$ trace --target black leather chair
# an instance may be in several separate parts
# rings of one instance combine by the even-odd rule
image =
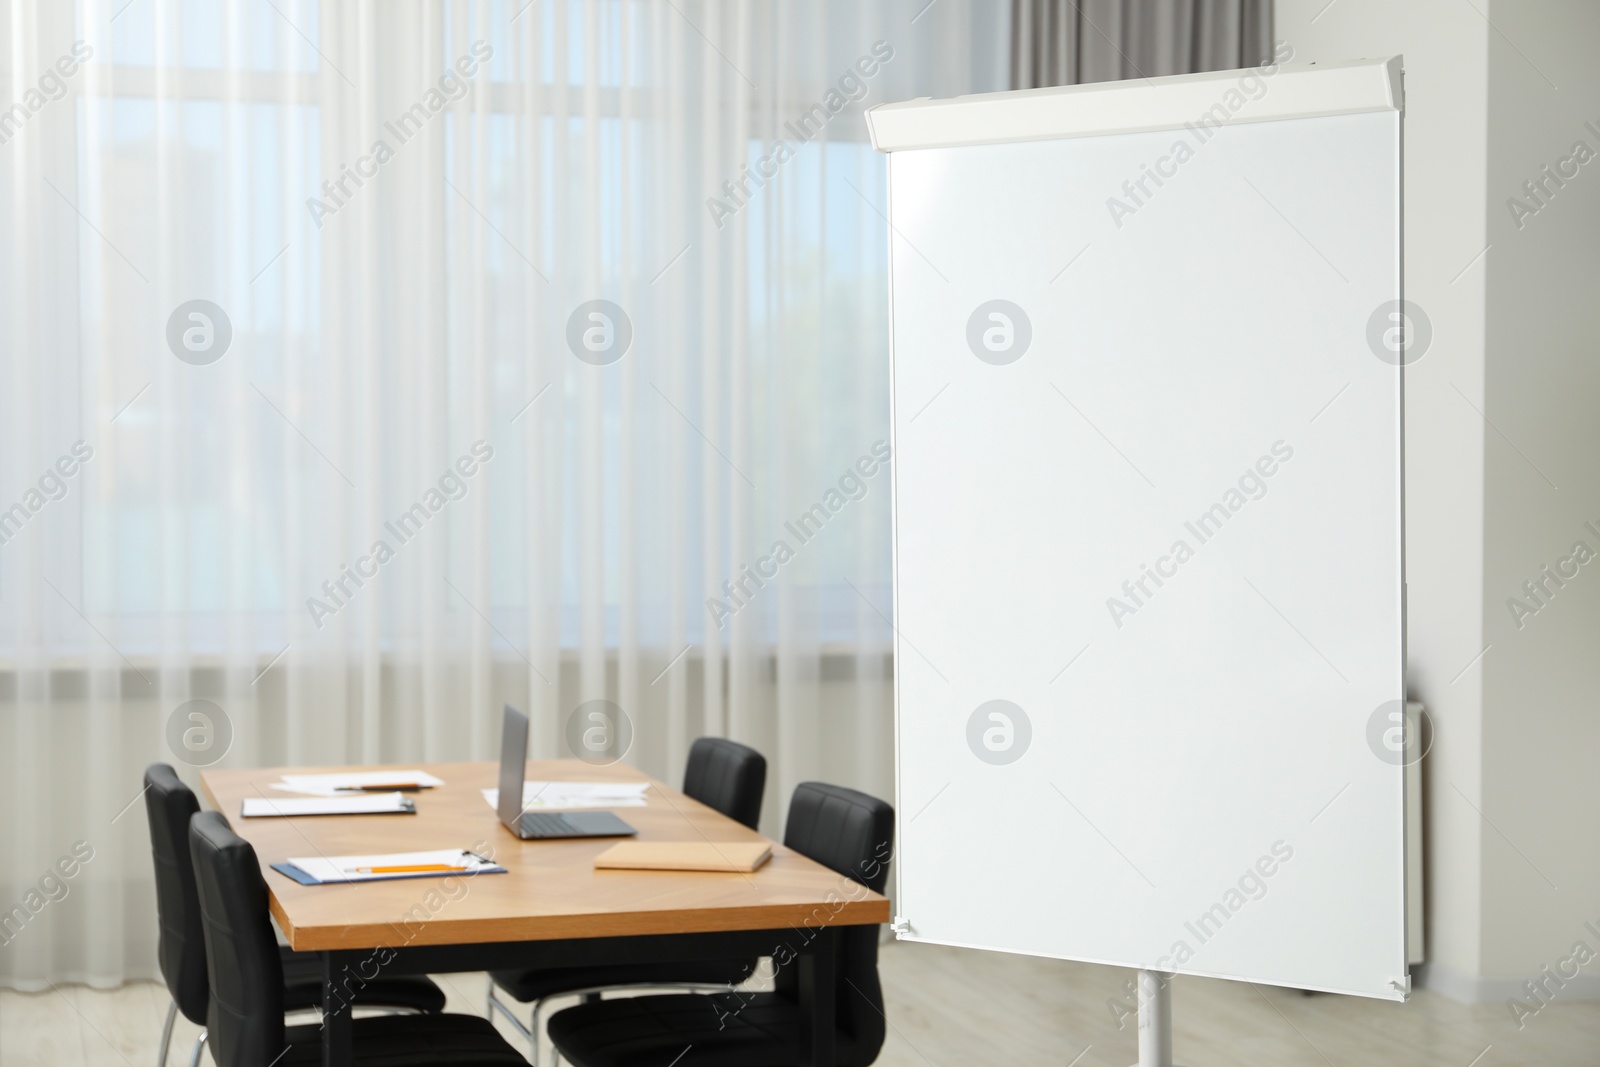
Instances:
[[[549,1020],[548,1031],[559,1055],[576,1067],[642,1067],[671,1064],[675,1067],[799,1067],[802,1016],[795,963],[776,972],[774,993],[636,997],[584,1004],[558,1012]],[[893,809],[887,803],[849,788],[808,782],[796,787],[784,840],[791,848],[877,892],[886,884],[889,849],[893,838]],[[884,1040],[886,1021],[877,967],[878,926],[841,927],[836,962],[836,1063],[842,1067],[865,1067],[875,1061]]]
[[[159,930],[158,949],[160,968],[172,998],[159,1047],[157,1067],[165,1067],[176,1014],[180,1011],[192,1022],[205,1028],[209,1005],[208,979],[202,922],[189,846],[189,824],[200,808],[195,794],[180,780],[171,766],[157,763],[146,768],[145,797],[155,871]],[[399,977],[374,980],[356,995],[361,1006],[394,1008],[422,1012],[442,1012],[447,998],[441,989],[425,977]],[[322,1005],[321,963],[316,956],[297,954],[283,948],[280,961],[285,980],[282,1000],[286,1011],[316,1010]],[[196,1067],[209,1033],[202,1029],[189,1062]]]
[[[541,1013],[547,999],[576,994],[595,999],[604,991],[626,988],[674,988],[682,990],[723,990],[743,982],[754,970],[757,961],[696,961],[690,962],[494,971],[490,973],[487,1000],[489,1018],[500,1011],[530,1044],[529,1062],[537,1065]],[[756,749],[722,738],[699,738],[693,743],[686,765],[683,793],[754,830],[758,824],[764,790],[767,762]],[[496,994],[500,988],[517,1001],[533,1004],[530,1021],[525,1026]]]
[[[698,738],[691,747],[686,766],[683,790],[685,794],[752,829],[757,829],[763,798],[767,761],[754,749],[726,738]]]
[[[285,981],[281,955],[269,919],[267,893],[254,848],[232,832],[221,813],[205,812],[192,818],[188,838],[203,925],[209,989],[207,1020],[212,1055],[219,1067],[314,1067],[322,1062],[321,1028],[317,1025],[285,1026]],[[352,1020],[354,1061],[365,1067],[524,1067],[524,1061],[487,1020],[476,1016],[448,1014],[382,1015]]]

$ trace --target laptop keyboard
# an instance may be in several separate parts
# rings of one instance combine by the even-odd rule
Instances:
[[[562,815],[547,813],[524,813],[521,817],[521,825],[524,838],[572,836],[577,829]]]

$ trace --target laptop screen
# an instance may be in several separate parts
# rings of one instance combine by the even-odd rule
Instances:
[[[503,716],[501,758],[498,787],[498,813],[502,823],[515,830],[520,822],[529,726],[529,718],[509,705],[505,705]]]

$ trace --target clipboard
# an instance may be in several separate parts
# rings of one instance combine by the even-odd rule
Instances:
[[[272,869],[298,883],[306,886],[362,883],[436,877],[469,877],[490,873],[507,873],[507,868],[461,848],[383,855],[292,857],[283,862],[271,864]],[[432,865],[461,865],[450,869],[396,873],[363,873],[360,868],[387,866]]]

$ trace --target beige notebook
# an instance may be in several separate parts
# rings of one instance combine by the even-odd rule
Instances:
[[[755,871],[771,858],[771,846],[764,842],[649,842],[629,841],[616,844],[594,858],[594,866],[598,869],[628,869],[739,872]]]

